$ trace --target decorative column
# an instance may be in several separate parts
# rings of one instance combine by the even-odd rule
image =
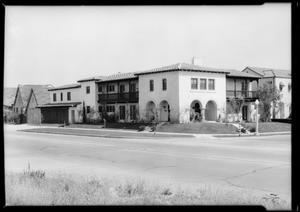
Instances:
[[[206,108],[202,108],[201,110],[202,120],[204,123],[206,121],[205,116],[205,112]]]

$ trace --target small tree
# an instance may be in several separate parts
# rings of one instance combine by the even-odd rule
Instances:
[[[86,114],[85,107],[85,103],[83,100],[83,113],[82,111],[83,115],[82,113],[83,117],[83,123],[86,123]]]
[[[276,106],[279,102],[282,96],[276,86],[271,85],[271,84],[266,83],[257,88],[257,95],[260,102],[259,106],[260,116],[260,120],[264,122],[270,121],[271,111],[271,103],[273,103],[273,106],[276,107]]]

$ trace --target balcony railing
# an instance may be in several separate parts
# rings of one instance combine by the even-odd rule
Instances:
[[[232,97],[236,98],[240,97],[247,98],[257,98],[257,91],[251,91],[235,90],[227,90],[226,93],[226,97],[229,98],[234,98]]]
[[[117,93],[99,94],[98,97],[98,101],[100,104],[100,102],[117,101],[138,101],[139,95],[139,93],[137,92],[126,92],[122,93]]]

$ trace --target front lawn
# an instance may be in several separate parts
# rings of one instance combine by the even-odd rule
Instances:
[[[205,122],[207,123],[194,123],[174,124],[170,124],[168,123],[164,125],[159,127],[157,130],[159,132],[165,132],[184,133],[203,134],[234,134],[238,133],[237,128],[230,124],[214,123],[209,123]]]
[[[171,124],[167,123],[157,128],[157,132],[167,132],[182,133],[205,134],[237,134],[238,132],[237,128],[232,125],[233,124],[227,123],[229,124],[221,123],[210,123],[206,122],[202,123],[201,122],[197,123],[182,123],[184,124],[177,123]],[[287,123],[271,122],[259,122],[259,133],[274,132],[291,132],[291,124]],[[106,129],[114,129],[139,130],[141,126],[152,126],[152,124],[128,123],[107,123]],[[103,128],[103,124],[71,124],[64,127],[69,128],[67,127],[75,128],[83,128],[98,129]],[[244,123],[243,125],[246,129],[250,130],[252,128],[251,132],[255,132],[256,123]]]
[[[258,129],[259,133],[276,132],[291,132],[291,124],[289,123],[271,122],[259,122],[258,125]],[[254,128],[255,130],[256,126],[256,123],[244,123],[243,126],[247,129]]]

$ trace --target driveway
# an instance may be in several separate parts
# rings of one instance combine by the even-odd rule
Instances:
[[[124,179],[142,178],[159,182],[176,183],[182,185],[193,186],[207,184],[223,185],[246,188],[259,192],[263,192],[267,194],[274,193],[279,195],[290,196],[291,192],[291,135],[285,135],[254,137],[216,138],[149,138],[145,139],[139,138],[115,138],[35,133],[18,131],[6,128],[4,132],[5,144],[5,171],[23,171],[29,163],[32,169],[41,169],[47,172],[63,170],[63,171],[94,174],[105,176],[112,176]]]

